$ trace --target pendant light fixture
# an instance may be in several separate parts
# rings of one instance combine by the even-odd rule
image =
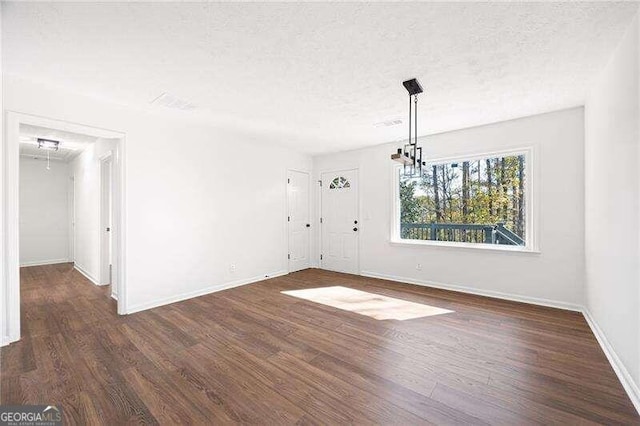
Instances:
[[[42,149],[47,151],[47,165],[46,169],[50,171],[50,151],[58,151],[60,142],[58,141],[47,139],[39,138],[37,139],[38,149]]]
[[[403,148],[398,148],[396,153],[391,155],[391,159],[400,163],[403,165],[403,175],[406,177],[418,177],[423,175],[423,168],[426,164],[422,156],[422,147],[417,146],[418,130],[417,116],[418,98],[418,94],[423,92],[422,86],[415,78],[403,82],[403,85],[408,92],[409,96],[409,133],[408,144],[405,144]],[[414,134],[412,140],[412,108],[414,115]]]

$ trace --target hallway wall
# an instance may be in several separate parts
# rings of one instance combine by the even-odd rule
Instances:
[[[50,165],[50,170],[46,170],[46,160],[21,157],[20,165],[20,266],[27,266],[65,262],[69,261],[69,208],[68,204],[69,168],[67,163],[53,160]]]
[[[100,158],[104,155],[115,149],[115,142],[110,140],[99,140],[95,143],[91,144],[70,163],[69,174],[73,179],[75,190],[74,208],[75,212],[74,255],[75,266],[96,284],[109,284],[100,282],[101,228],[101,181]]]

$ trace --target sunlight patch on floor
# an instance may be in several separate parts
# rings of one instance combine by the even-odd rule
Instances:
[[[368,316],[380,320],[394,319],[399,320],[405,320],[450,313],[454,312],[452,311],[427,305],[394,298],[340,286],[327,287],[299,290],[282,291],[283,294],[307,300],[340,309]]]

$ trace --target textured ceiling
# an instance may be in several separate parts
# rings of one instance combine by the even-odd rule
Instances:
[[[47,151],[39,148],[37,144],[37,139],[41,138],[53,140],[60,142],[58,151],[49,151],[51,160],[58,160],[67,162],[74,158],[90,144],[96,142],[96,138],[91,136],[79,134],[36,126],[22,124],[20,127],[20,155],[33,158],[47,158]]]
[[[100,3],[3,3],[3,31],[4,72],[136,107],[163,109],[149,103],[165,92],[196,106],[192,111],[175,111],[223,127],[239,127],[310,153],[337,151],[406,138],[406,124],[386,127],[375,124],[407,116],[407,97],[401,81],[416,76],[427,90],[420,98],[420,134],[435,133],[529,115],[583,104],[591,80],[602,68],[636,12],[636,3],[562,3],[243,3]]]

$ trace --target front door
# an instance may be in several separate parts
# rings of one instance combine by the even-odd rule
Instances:
[[[322,181],[321,218],[322,233],[321,256],[321,267],[330,270],[355,274],[359,273],[358,266],[359,231],[360,225],[358,210],[358,175],[357,170],[345,170],[336,172],[323,173],[321,177]]]

